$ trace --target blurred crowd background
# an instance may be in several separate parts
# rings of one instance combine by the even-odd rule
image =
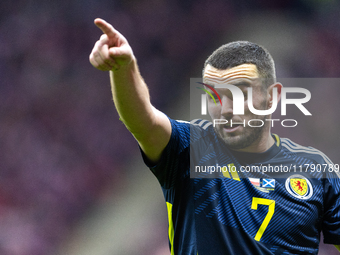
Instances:
[[[128,167],[132,160],[139,156],[137,144],[119,120],[111,99],[108,74],[94,69],[88,61],[88,57],[96,40],[100,37],[101,31],[93,25],[93,20],[98,17],[106,19],[128,39],[138,60],[141,72],[149,87],[153,104],[173,118],[180,118],[186,114],[184,95],[188,93],[190,77],[200,77],[205,58],[221,44],[238,39],[254,41],[267,47],[276,61],[278,77],[339,78],[340,71],[340,2],[335,0],[231,0],[227,1],[189,0],[126,0],[71,0],[67,1],[37,0],[2,0],[0,4],[0,255],[33,255],[68,254],[66,246],[80,247],[84,244],[75,236],[80,225],[101,206],[105,209],[109,201],[120,201],[112,205],[120,205],[129,188],[131,177],[140,172],[148,174],[145,166],[139,161],[139,167]],[[313,121],[303,123],[293,131],[283,131],[290,137],[305,145],[313,145],[322,150],[337,164],[339,152],[337,137],[338,97],[340,91],[337,86],[315,87],[317,104],[312,107]],[[166,217],[165,222],[161,227],[149,225],[145,233],[145,245],[136,254],[167,255]],[[154,205],[147,195],[143,201],[151,206],[155,213],[165,215],[165,207],[162,203]],[[119,253],[112,248],[112,254],[128,254],[133,242],[121,242],[126,250]],[[334,247],[321,245],[320,254],[336,254]],[[113,227],[111,231],[119,234],[123,229]],[[82,254],[74,247],[71,254]],[[161,188],[154,191],[161,194]],[[155,221],[147,224],[159,224]],[[156,179],[151,180],[157,185]]]

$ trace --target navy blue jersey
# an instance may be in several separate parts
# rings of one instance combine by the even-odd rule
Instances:
[[[171,138],[163,153],[160,161],[156,166],[152,166],[144,159],[158,180],[162,188],[167,205],[169,221],[169,239],[171,254],[181,255],[270,254],[318,254],[320,231],[324,232],[324,243],[340,244],[340,182],[336,166],[322,153],[314,148],[301,146],[287,139],[273,135],[276,142],[270,149],[263,153],[242,153],[229,150],[225,144],[219,140],[210,122],[202,120],[196,120],[191,123],[171,120],[172,129]]]

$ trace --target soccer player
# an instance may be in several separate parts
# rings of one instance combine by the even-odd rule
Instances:
[[[181,255],[260,254],[318,254],[320,231],[324,232],[324,243],[335,244],[339,250],[340,240],[340,185],[338,173],[338,165],[334,165],[323,153],[313,148],[300,146],[288,139],[279,137],[271,133],[270,113],[266,116],[254,114],[249,110],[247,93],[251,87],[254,109],[267,110],[280,99],[282,85],[276,82],[274,62],[270,54],[262,47],[249,42],[234,42],[221,46],[206,60],[203,71],[203,81],[207,89],[215,90],[221,100],[221,104],[215,104],[212,98],[208,98],[208,110],[212,119],[224,120],[224,124],[216,125],[204,120],[195,120],[191,122],[177,121],[171,119],[151,105],[147,86],[139,72],[136,59],[126,39],[108,23],[101,19],[96,19],[95,23],[104,33],[96,43],[90,56],[90,61],[97,69],[110,72],[111,85],[114,102],[120,118],[138,142],[145,162],[160,182],[167,205],[169,221],[169,241],[171,254]],[[245,98],[243,115],[233,114],[233,94],[230,88],[216,88],[224,84],[232,85],[242,91]],[[207,178],[209,166],[217,172],[216,178]],[[327,171],[322,172],[310,171],[317,166],[324,166]],[[190,178],[190,173],[199,174],[194,178]],[[252,126],[244,125],[253,119]],[[261,171],[247,171],[248,169],[257,169]],[[295,172],[291,168],[299,168]],[[200,173],[196,171],[205,168]]]

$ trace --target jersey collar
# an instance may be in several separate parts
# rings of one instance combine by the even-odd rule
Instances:
[[[264,162],[268,161],[277,155],[281,149],[281,142],[279,136],[275,134],[272,134],[272,138],[273,137],[275,142],[267,151],[260,153],[240,152],[236,151],[232,151],[232,154],[236,157],[238,161],[243,162],[248,164]]]

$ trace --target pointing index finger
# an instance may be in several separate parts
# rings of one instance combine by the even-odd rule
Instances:
[[[101,29],[104,34],[106,34],[109,38],[111,37],[115,37],[116,35],[115,30],[109,23],[102,19],[98,18],[94,20],[94,22],[97,27]]]

